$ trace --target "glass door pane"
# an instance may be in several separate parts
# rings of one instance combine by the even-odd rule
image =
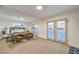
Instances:
[[[54,22],[49,22],[48,25],[48,39],[54,39]]]
[[[57,35],[56,39],[60,41],[65,41],[65,21],[57,21],[57,23],[56,30],[57,28],[56,33],[57,34],[56,37]]]

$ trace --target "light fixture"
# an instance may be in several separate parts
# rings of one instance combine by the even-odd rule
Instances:
[[[24,21],[24,19],[22,18],[20,18],[20,21]]]
[[[37,11],[38,10],[42,10],[43,7],[41,6],[36,6]]]

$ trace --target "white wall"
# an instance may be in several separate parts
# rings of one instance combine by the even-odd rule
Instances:
[[[47,19],[40,19],[42,20],[32,22],[29,26],[29,30],[31,30],[31,28],[32,24],[33,24],[37,23],[39,26],[39,32],[38,36],[43,38],[47,39],[47,22],[49,21],[61,19],[66,18],[68,19],[68,44],[71,46],[78,47],[79,49],[79,10],[75,10],[75,11],[68,12],[61,14],[56,15],[51,17]]]

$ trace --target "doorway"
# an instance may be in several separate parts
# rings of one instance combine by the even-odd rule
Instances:
[[[32,32],[34,36],[38,36],[38,25],[37,24],[33,24],[32,27]]]
[[[61,42],[67,42],[67,20],[54,20],[56,21],[52,21],[48,22],[48,38],[49,40],[53,40]]]

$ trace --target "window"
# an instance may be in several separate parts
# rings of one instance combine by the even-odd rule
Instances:
[[[20,23],[15,22],[11,24],[11,27],[19,27],[24,26]]]
[[[48,39],[53,40],[64,42],[67,40],[65,39],[67,35],[65,34],[67,33],[66,30],[67,26],[66,28],[67,25],[65,24],[67,23],[66,20],[59,20],[57,21],[58,20],[54,21],[48,22]]]

